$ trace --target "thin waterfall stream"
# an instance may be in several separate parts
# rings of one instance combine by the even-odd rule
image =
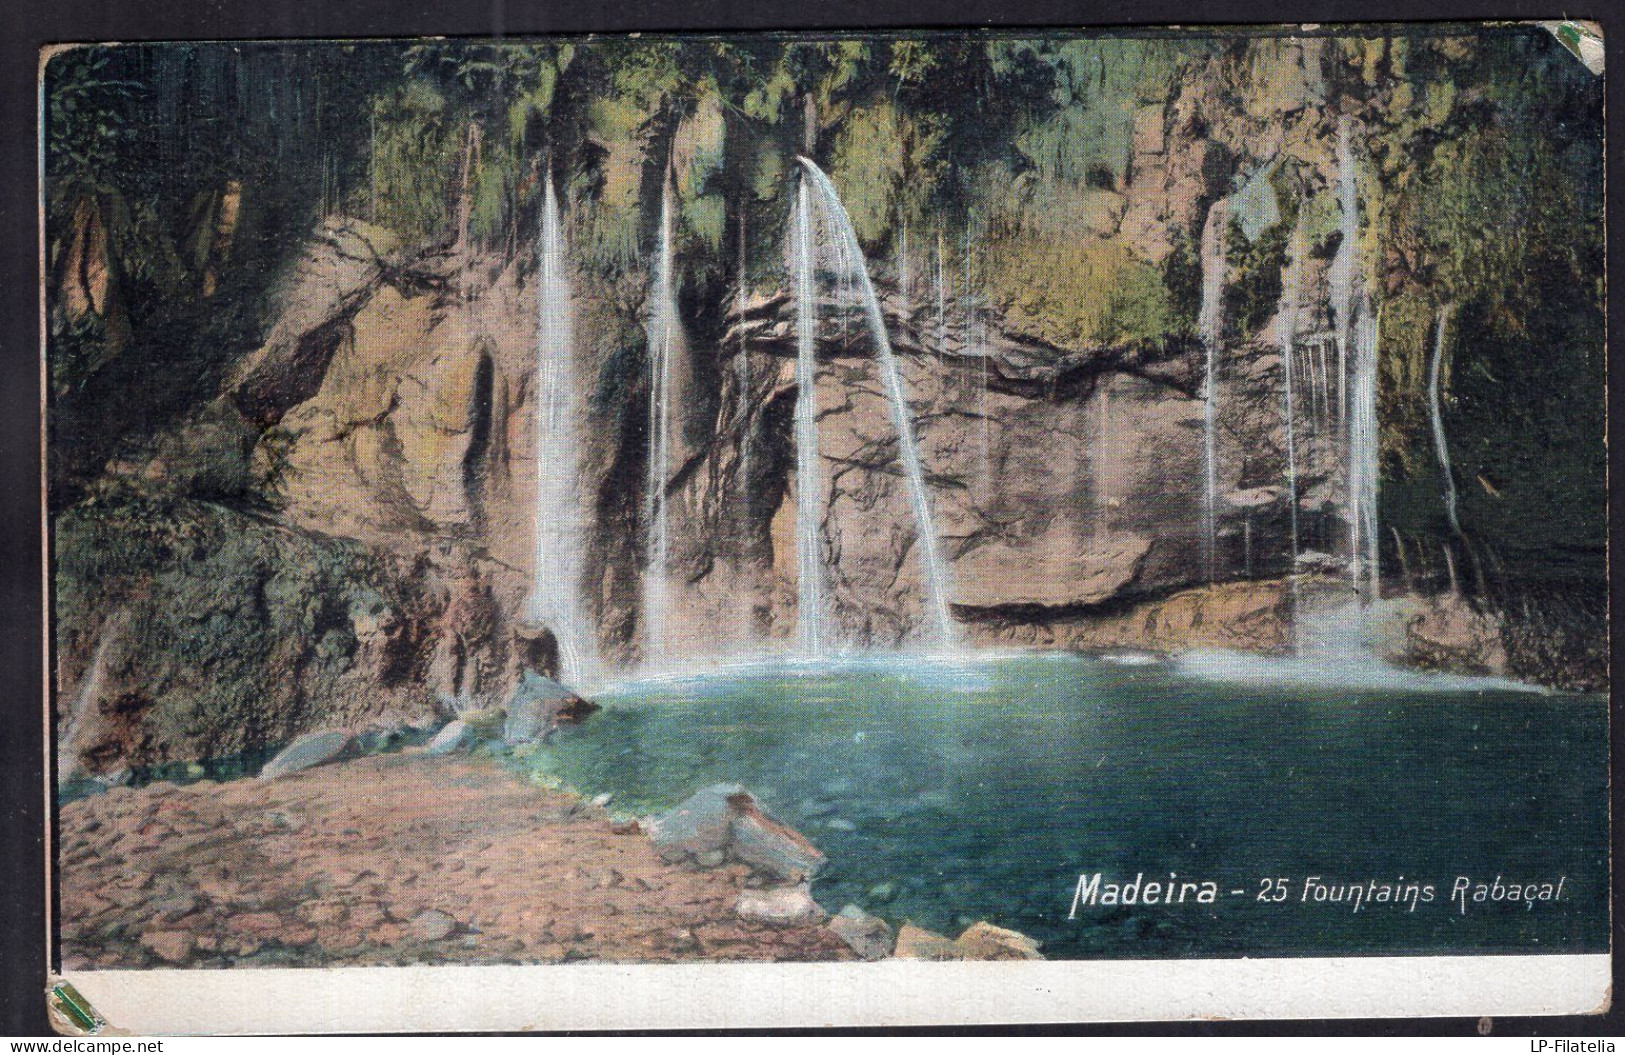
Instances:
[[[822,658],[827,652],[826,616],[824,593],[825,561],[822,531],[823,503],[822,468],[819,456],[816,387],[816,315],[813,237],[809,188],[804,180],[798,188],[793,235],[795,276],[797,356],[796,363],[797,394],[794,410],[794,427],[796,446],[796,522],[798,589],[797,629],[799,651],[808,658]]]
[[[1228,218],[1227,202],[1220,200],[1210,210],[1203,230],[1201,249],[1201,300],[1198,319],[1198,328],[1205,355],[1203,406],[1202,553],[1207,582],[1215,581],[1217,566],[1216,539],[1217,529],[1217,361],[1220,351],[1223,324],[1222,305],[1225,276],[1225,229]]]
[[[670,438],[672,347],[678,322],[675,300],[673,252],[673,190],[669,178],[663,187],[655,280],[652,299],[654,309],[650,325],[650,396],[649,421],[650,453],[646,476],[646,513],[648,525],[647,558],[643,582],[643,657],[646,665],[663,661],[667,655],[668,575],[670,536],[667,490],[670,476]]]
[[[1283,372],[1283,413],[1286,465],[1286,486],[1291,564],[1289,568],[1294,621],[1299,607],[1297,572],[1300,549],[1298,473],[1295,428],[1295,353],[1303,259],[1305,251],[1304,227],[1301,215],[1294,228],[1290,243],[1290,258],[1284,272],[1278,319],[1278,336]]]
[[[916,528],[918,552],[926,590],[925,609],[928,637],[937,647],[950,648],[958,642],[957,630],[949,607],[952,594],[949,571],[941,553],[932,515],[912,418],[900,372],[862,249],[840,198],[826,175],[809,158],[801,158],[806,177],[823,202],[823,214],[857,281],[887,394],[898,444],[898,452]]]
[[[536,438],[536,491],[534,507],[534,559],[526,615],[532,623],[550,626],[557,643],[561,676],[568,682],[579,683],[599,672],[595,630],[583,607],[580,588],[585,566],[582,500],[579,491],[580,452],[579,421],[573,405],[575,394],[572,295],[565,259],[560,209],[551,175],[546,182],[538,245],[535,419]]]
[[[1431,430],[1440,469],[1443,499],[1447,518],[1453,532],[1459,536],[1462,532],[1457,512],[1457,495],[1447,441],[1442,419],[1441,400],[1441,379],[1449,305],[1441,305],[1437,313],[1434,339],[1429,367],[1428,393]]]

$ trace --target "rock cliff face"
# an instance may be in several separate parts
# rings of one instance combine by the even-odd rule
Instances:
[[[977,174],[953,201],[948,177],[928,166],[945,204],[926,214],[907,185],[864,182],[918,163],[865,155],[921,134],[880,96],[808,106],[808,133],[853,212],[902,373],[959,625],[971,643],[1107,648],[1288,647],[1291,573],[1335,593],[1348,547],[1349,369],[1338,350],[1333,271],[1347,255],[1338,201],[1340,132],[1359,145],[1357,259],[1379,316],[1383,590],[1402,662],[1597,687],[1605,659],[1591,570],[1601,549],[1589,526],[1536,561],[1544,490],[1514,473],[1498,421],[1522,398],[1490,373],[1522,360],[1505,321],[1514,301],[1571,328],[1547,337],[1583,349],[1591,307],[1539,312],[1571,295],[1554,286],[1472,301],[1474,273],[1414,222],[1453,142],[1482,129],[1494,67],[1471,40],[1442,33],[1413,40],[1308,38],[1205,43],[1107,100],[1121,113],[1119,155],[1064,179],[1025,132],[1026,164]],[[257,337],[191,383],[201,394],[167,418],[81,443],[91,411],[70,401],[59,428],[75,441],[56,524],[59,705],[67,761],[92,770],[256,749],[314,727],[405,719],[501,699],[526,669],[557,670],[549,628],[524,623],[538,520],[568,511],[538,508],[537,283],[533,214],[518,206],[504,237],[471,237],[466,171],[458,235],[409,243],[384,226],[330,216],[257,294],[267,306]],[[796,494],[818,486],[836,636],[851,647],[898,648],[919,636],[924,602],[918,540],[898,459],[898,441],[856,290],[821,259],[816,385],[821,479],[795,478],[795,317],[782,244],[794,170],[760,162],[785,146],[764,132],[752,140],[702,101],[641,122],[590,110],[586,139],[559,157],[572,276],[585,572],[578,587],[609,664],[632,669],[645,657],[642,579],[648,542],[650,268],[661,188],[672,171],[680,203],[668,500],[671,521],[669,659],[681,662],[781,646],[796,634]],[[1444,300],[1457,304],[1455,354],[1484,368],[1447,372],[1461,506],[1446,523],[1426,406],[1431,322]],[[82,319],[112,297],[105,235],[87,204],[61,234],[75,280],[56,293],[62,313]],[[1213,555],[1207,555],[1205,275],[1219,292],[1213,373]],[[1586,495],[1587,436],[1601,406],[1575,412],[1568,478]],[[122,289],[113,365],[134,371],[145,330],[132,330]],[[209,256],[208,298],[232,286],[231,239]],[[735,201],[756,227],[735,237],[704,218]],[[1293,478],[1289,484],[1286,377],[1292,371]],[[1589,171],[1582,142],[1553,171]],[[1513,438],[1541,431],[1531,410]]]

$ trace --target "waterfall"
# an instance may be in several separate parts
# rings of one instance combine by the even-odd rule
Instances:
[[[1378,514],[1377,354],[1379,341],[1378,322],[1367,300],[1362,300],[1353,320],[1352,348],[1353,370],[1349,425],[1349,473],[1348,496],[1350,535],[1350,580],[1356,590],[1367,589],[1370,600],[1378,598],[1380,581]],[[1370,583],[1362,582],[1367,574]]]
[[[978,419],[978,467],[977,490],[983,501],[990,501],[992,496],[991,441],[991,420],[988,407],[991,353],[988,343],[988,327],[986,317],[980,312],[971,296],[973,286],[972,259],[972,222],[967,220],[964,234],[961,291],[961,303],[965,305],[966,331],[976,351],[978,364],[976,395],[976,408]]]
[[[645,484],[646,490],[647,555],[643,586],[643,659],[646,664],[663,660],[667,652],[668,570],[670,540],[667,490],[670,474],[670,400],[672,348],[677,325],[673,269],[673,191],[669,178],[663,188],[649,338],[650,396],[648,431],[650,446]]]
[[[598,671],[595,630],[583,609],[580,588],[585,568],[580,489],[580,436],[572,402],[575,398],[572,294],[565,262],[560,210],[551,176],[547,177],[538,244],[535,416],[537,441],[532,584],[526,611],[528,621],[550,627],[558,645],[561,674],[565,681],[578,684]]]
[[[1442,305],[1437,312],[1435,336],[1429,368],[1428,394],[1430,418],[1435,449],[1439,462],[1446,514],[1452,530],[1457,535],[1462,534],[1457,511],[1457,496],[1442,418],[1441,405],[1441,374],[1445,340],[1445,332],[1449,308]]]
[[[817,659],[826,653],[822,516],[822,475],[819,455],[816,397],[816,319],[810,198],[805,180],[798,187],[794,233],[797,345],[797,392],[794,414],[796,453],[798,592],[798,643],[802,654]]]
[[[1205,353],[1203,412],[1204,471],[1202,520],[1203,542],[1202,555],[1207,581],[1214,581],[1216,573],[1217,471],[1216,429],[1217,407],[1216,368],[1222,337],[1222,302],[1225,274],[1225,226],[1227,219],[1226,201],[1220,199],[1210,210],[1203,230],[1201,250],[1201,299],[1198,321],[1199,334]]]
[[[1350,580],[1356,590],[1368,589],[1370,598],[1377,598],[1380,572],[1377,506],[1378,482],[1377,364],[1379,332],[1368,296],[1355,297],[1358,272],[1358,175],[1349,120],[1345,117],[1339,119],[1336,148],[1341,238],[1328,275],[1338,350],[1339,416],[1348,426],[1347,512]],[[1369,575],[1369,586],[1362,581]]]
[[[1295,576],[1300,548],[1297,463],[1295,429],[1295,345],[1302,264],[1305,249],[1303,223],[1301,217],[1294,228],[1289,251],[1291,255],[1283,274],[1283,283],[1277,322],[1279,344],[1283,367],[1283,407],[1286,461],[1286,476],[1291,558],[1290,573]],[[1295,596],[1296,581],[1294,577],[1293,586]]]
[[[1327,342],[1323,336],[1316,341],[1309,365],[1314,378],[1314,422],[1316,434],[1319,434],[1329,413]]]
[[[925,610],[930,635],[940,647],[952,647],[958,637],[949,607],[951,592],[949,571],[942,558],[933,523],[910,412],[899,371],[865,259],[847,213],[828,177],[809,159],[801,157],[806,176],[822,200],[824,217],[854,268],[873,341],[876,345],[880,371],[887,391],[898,440],[899,457],[916,526],[917,544],[926,591]]]

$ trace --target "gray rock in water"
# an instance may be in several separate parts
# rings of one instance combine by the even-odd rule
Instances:
[[[884,959],[892,953],[895,940],[890,926],[883,920],[866,912],[857,905],[847,904],[828,924],[829,930],[864,960],[869,961]]]
[[[797,926],[815,924],[823,921],[828,916],[812,897],[806,882],[795,885],[742,890],[736,908],[736,914],[743,920],[775,926]]]
[[[296,739],[267,763],[259,773],[260,779],[273,779],[320,765],[334,760],[340,756],[350,744],[350,738],[344,733],[336,731],[324,731],[306,734]]]
[[[425,748],[425,755],[436,756],[451,754],[465,747],[473,738],[473,731],[467,723],[461,720],[454,720],[443,727],[428,743]]]
[[[503,732],[504,740],[511,745],[528,742],[543,736],[557,725],[580,720],[598,708],[562,685],[533,671],[526,670],[506,703],[507,719]]]
[[[732,836],[733,808],[730,803],[732,796],[748,795],[739,784],[717,784],[702,789],[671,810],[650,819],[646,825],[652,843],[661,857],[669,862],[693,858],[703,853],[726,851]]]
[[[703,789],[672,810],[651,819],[647,827],[656,850],[667,862],[691,859],[709,867],[708,862],[720,863],[724,854],[782,882],[797,883],[811,879],[825,864],[825,856],[801,834],[768,815],[753,796],[738,784],[716,784]]]
[[[798,882],[810,879],[820,871],[826,862],[824,854],[801,834],[769,816],[747,792],[733,797],[734,815],[732,819],[730,852],[733,857],[757,870],[788,882]]]

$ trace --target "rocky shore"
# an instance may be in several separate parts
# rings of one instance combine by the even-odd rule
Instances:
[[[261,779],[123,787],[63,805],[59,816],[62,959],[65,969],[262,966],[267,967],[507,963],[852,960],[895,956],[920,959],[1038,958],[1037,946],[1019,934],[981,922],[954,942],[903,923],[899,930],[851,905],[832,916],[811,898],[807,881],[824,860],[814,846],[770,818],[742,788],[708,789],[652,823],[615,819],[604,804],[522,782],[491,758],[410,748]]]

